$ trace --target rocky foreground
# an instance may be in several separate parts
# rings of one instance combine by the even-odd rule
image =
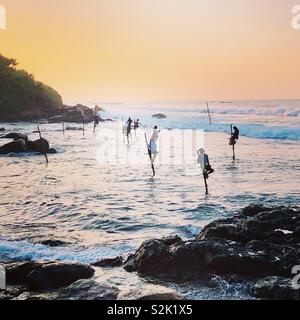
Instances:
[[[202,279],[209,279],[215,274],[226,278],[230,281],[248,281],[251,295],[259,298],[274,299],[300,299],[300,289],[296,290],[293,286],[292,278],[296,275],[291,274],[293,267],[300,264],[300,208],[289,208],[285,207],[269,208],[261,206],[252,206],[246,208],[238,215],[231,218],[219,220],[211,223],[197,236],[195,240],[185,241],[178,237],[173,237],[162,239],[154,239],[144,242],[134,255],[130,256],[123,267],[130,272],[136,271],[143,276],[154,276],[159,278],[172,279],[176,281],[182,281]]]
[[[244,282],[248,284],[250,294],[256,298],[269,299],[285,299],[300,300],[299,282],[291,271],[300,264],[300,208],[284,207],[269,208],[261,206],[250,206],[234,217],[215,221],[206,226],[194,240],[183,241],[180,237],[174,236],[161,239],[151,239],[144,242],[137,251],[125,260],[121,257],[103,260],[96,262],[91,266],[53,262],[18,262],[6,264],[7,272],[8,290],[0,294],[0,299],[33,299],[41,297],[37,292],[43,292],[43,299],[106,299],[110,300],[121,299],[185,299],[182,295],[164,287],[151,285],[150,290],[146,284],[143,292],[136,290],[125,293],[116,288],[94,282],[93,277],[95,268],[123,268],[129,272],[137,272],[140,277],[146,278],[150,276],[153,284],[153,279],[173,281],[175,283],[200,280],[204,283],[211,283],[217,274],[231,283]]]

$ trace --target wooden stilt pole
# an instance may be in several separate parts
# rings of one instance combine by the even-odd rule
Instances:
[[[44,152],[42,152],[44,155],[46,160],[46,164],[50,163],[49,162],[48,157],[45,151],[45,150],[42,151]],[[39,126],[37,126],[38,131],[40,138],[41,140],[42,138],[41,132]],[[43,148],[44,150],[44,148],[42,144],[42,150]]]
[[[153,173],[153,178],[156,174],[154,164],[152,160],[151,147],[149,143],[148,142],[147,134],[145,132],[145,139],[147,147],[148,153],[150,159],[152,171]]]
[[[207,180],[205,172],[203,172],[204,184],[205,182],[206,196],[208,193],[208,187]]]
[[[212,124],[212,121],[210,112],[209,108],[209,104],[207,101],[207,110],[209,119],[209,123]]]
[[[83,117],[83,128],[82,126],[83,132],[83,137],[85,133],[85,122]]]

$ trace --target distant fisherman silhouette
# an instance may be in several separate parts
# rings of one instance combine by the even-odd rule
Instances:
[[[202,148],[197,151],[198,157],[198,158],[197,162],[200,164],[203,171],[203,173],[206,179],[208,179],[210,174],[211,174],[215,171],[214,170],[211,166],[209,162],[209,158],[207,154],[206,154],[204,149]]]
[[[100,119],[98,115],[95,115],[94,118],[94,133],[96,129],[96,128],[99,124]]]
[[[233,130],[230,140],[229,138],[229,145],[235,145],[239,139],[239,129],[235,126],[234,125]]]
[[[137,130],[139,128],[140,124],[139,119],[138,119],[134,121],[134,130]]]

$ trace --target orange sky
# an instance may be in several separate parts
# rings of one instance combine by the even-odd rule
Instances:
[[[7,16],[7,31],[0,31],[0,53],[18,59],[21,67],[36,75],[36,78],[52,86],[61,93],[66,103],[77,102],[113,101],[223,99],[271,99],[300,98],[300,30],[296,31],[291,28],[291,9],[294,4],[300,4],[300,0],[0,0],[0,4],[6,6]]]

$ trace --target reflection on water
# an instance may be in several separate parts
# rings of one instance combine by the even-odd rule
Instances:
[[[205,195],[203,181],[196,159],[188,164],[170,165],[166,164],[156,165],[157,176],[153,179],[144,139],[144,130],[140,129],[130,145],[123,146],[127,150],[134,149],[138,150],[141,158],[140,164],[126,164],[122,165],[98,162],[96,157],[98,145],[97,135],[101,134],[102,127],[110,128],[112,132],[117,129],[117,124],[103,124],[97,128],[98,134],[93,134],[92,125],[87,126],[84,138],[81,131],[66,131],[65,137],[60,131],[60,125],[41,125],[44,138],[48,138],[52,146],[58,149],[58,154],[49,156],[50,162],[46,167],[44,158],[40,156],[20,156],[0,157],[0,193],[0,253],[16,258],[53,259],[71,260],[90,263],[103,257],[108,257],[131,252],[144,240],[148,238],[177,234],[185,238],[192,238],[211,220],[232,215],[241,208],[254,202],[290,204],[299,204],[300,193],[299,141],[284,142],[272,140],[264,140],[242,137],[236,149],[236,162],[232,161],[231,149],[228,145],[228,136],[223,133],[207,133],[205,137],[205,146],[215,173],[208,179],[209,195]],[[50,248],[36,243],[43,239],[60,239],[66,241],[66,246],[61,248]],[[13,130],[17,128],[24,132],[29,133],[36,129],[32,124],[5,125]],[[197,288],[193,297],[197,297]]]

